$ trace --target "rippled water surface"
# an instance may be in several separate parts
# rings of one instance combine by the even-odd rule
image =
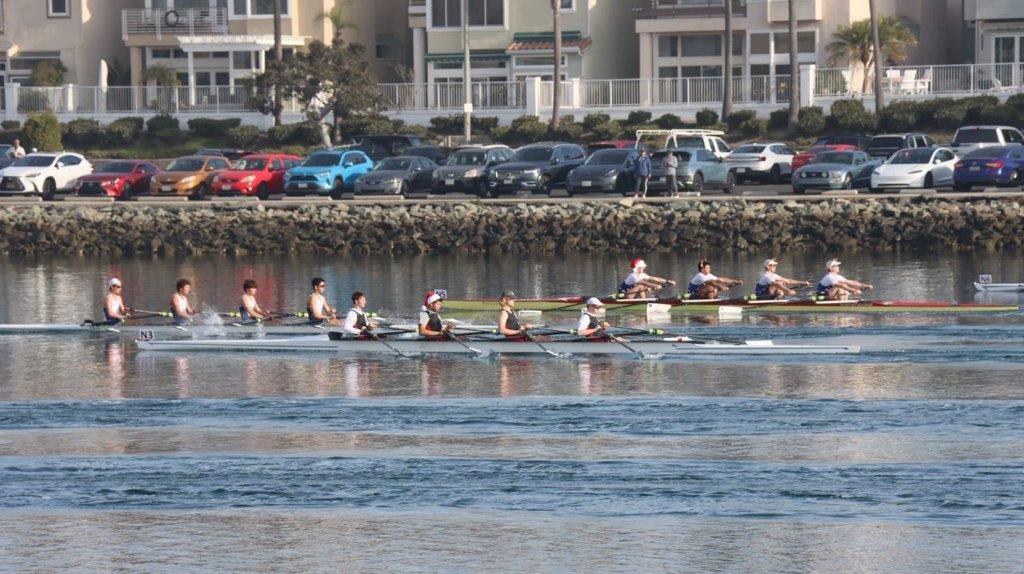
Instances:
[[[987,316],[749,315],[734,321],[706,315],[672,317],[686,332],[708,336],[859,344],[863,354],[839,357],[661,359],[514,357],[466,358],[231,353],[186,355],[139,353],[130,339],[99,335],[0,335],[0,570],[419,571],[499,571],[1020,572],[1024,563],[1024,313]],[[178,277],[192,278],[200,306],[212,313],[234,309],[242,279],[256,278],[268,308],[300,308],[312,275],[326,277],[329,297],[340,304],[359,288],[386,317],[413,318],[424,290],[446,287],[453,295],[487,297],[509,287],[524,296],[605,293],[619,281],[625,257],[535,255],[380,258],[285,257],[271,258],[0,259],[0,323],[73,322],[96,314],[106,276],[121,276],[130,305],[162,310]],[[983,272],[1003,281],[1024,281],[1022,254],[860,254],[844,257],[848,275],[876,283],[880,298],[1024,303],[1020,295],[976,296],[971,282]],[[825,253],[778,254],[786,275],[817,280]],[[693,255],[648,256],[652,273],[689,280]],[[762,256],[735,255],[716,263],[716,273],[754,281]],[[569,324],[573,315],[544,314],[547,325]],[[643,326],[643,317],[619,317],[615,322]],[[465,320],[494,321],[488,313]]]

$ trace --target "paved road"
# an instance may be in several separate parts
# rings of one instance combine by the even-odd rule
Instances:
[[[136,203],[171,208],[188,208],[215,205],[241,205],[261,203],[270,208],[289,208],[305,204],[328,204],[341,203],[365,205],[369,204],[436,203],[454,203],[477,201],[487,204],[502,204],[526,202],[539,204],[550,203],[612,202],[624,200],[622,196],[611,194],[597,194],[568,198],[562,190],[556,190],[552,196],[533,196],[528,193],[516,196],[481,200],[474,196],[462,194],[434,195],[405,198],[390,196],[364,196],[334,200],[327,197],[306,197],[284,198],[275,196],[264,203],[255,198],[214,198],[203,201],[188,201],[183,198],[137,198]],[[863,191],[858,193],[836,192],[817,194],[793,195],[789,185],[742,185],[732,194],[725,194],[717,190],[706,192],[698,196],[691,194],[678,199],[651,197],[643,201],[654,203],[681,201],[818,201],[836,198],[858,199],[863,198],[905,197],[909,195],[924,195],[951,199],[974,198],[1024,198],[1021,188],[992,188],[966,193],[957,193],[947,190],[918,190],[899,193],[869,194]],[[113,202],[110,198],[79,198],[71,196],[59,196],[53,201],[43,202],[37,197],[0,197],[0,207],[37,206],[52,208],[64,208],[107,205]]]

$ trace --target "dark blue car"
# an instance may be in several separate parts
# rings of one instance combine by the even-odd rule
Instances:
[[[968,191],[974,186],[990,185],[1011,187],[1021,185],[1024,168],[1024,146],[1019,145],[997,146],[975,149],[967,154],[954,165],[954,186],[957,191]]]

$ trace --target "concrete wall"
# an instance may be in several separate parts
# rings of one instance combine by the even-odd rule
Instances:
[[[592,36],[593,44],[586,50],[583,79],[606,79],[639,77],[639,39],[633,30],[634,8],[648,6],[650,2],[643,0],[587,0],[590,4],[590,14],[589,31],[583,34]]]

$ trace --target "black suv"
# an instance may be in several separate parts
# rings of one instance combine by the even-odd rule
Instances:
[[[433,193],[462,192],[473,193],[483,197],[489,196],[488,179],[489,172],[497,166],[508,161],[514,156],[514,152],[508,147],[501,145],[462,147],[450,156],[448,162],[433,173]]]
[[[360,135],[353,138],[354,142],[370,150],[371,157],[375,162],[386,157],[391,157],[405,155],[409,149],[423,144],[422,138],[418,136],[406,135]]]
[[[886,134],[874,136],[869,143],[867,151],[870,156],[886,159],[902,149],[931,147],[935,142],[929,137],[920,133],[908,133],[904,134]]]
[[[863,151],[867,151],[869,145],[871,140],[870,136],[847,132],[848,133],[830,135],[819,137],[814,143],[812,147],[828,145],[852,145]]]
[[[488,180],[488,189],[491,197],[505,193],[514,193],[520,190],[549,194],[554,187],[563,186],[570,171],[583,163],[585,156],[584,148],[576,144],[555,142],[547,142],[528,145],[518,149],[510,161],[491,170]]]

